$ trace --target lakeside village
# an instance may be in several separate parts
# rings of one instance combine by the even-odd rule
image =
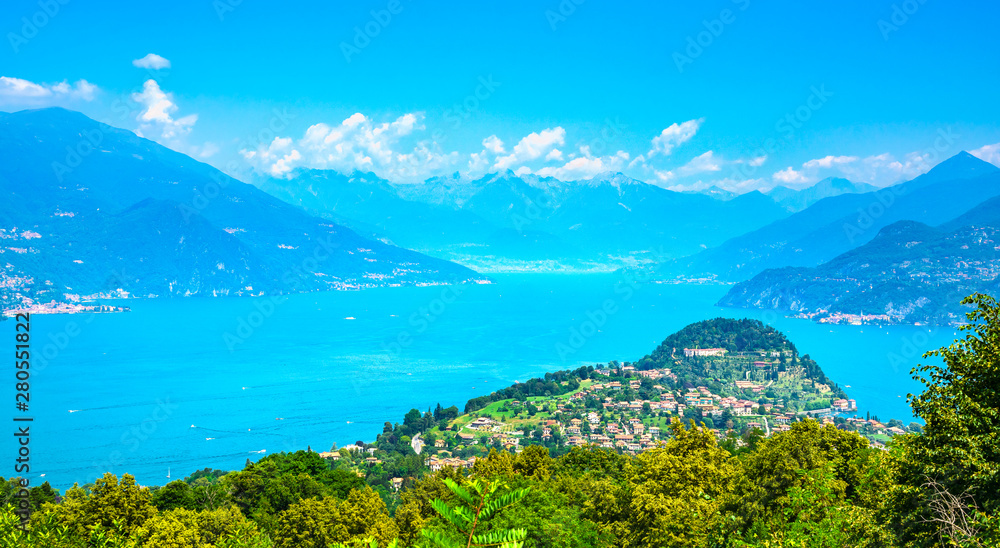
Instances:
[[[3,311],[3,315],[7,317],[12,317],[23,314],[32,314],[36,315],[47,314],[68,314],[91,313],[106,313],[129,312],[130,307],[93,304],[95,305],[74,303],[58,302],[53,301],[49,303],[32,303],[8,310]]]
[[[680,368],[639,369],[634,364],[611,362],[604,368],[583,367],[575,371],[546,374],[545,379],[532,379],[544,393],[518,399],[501,396],[523,390],[524,382],[470,402],[461,416],[456,406],[422,413],[412,409],[402,424],[387,424],[375,444],[355,444],[319,454],[364,476],[363,467],[381,467],[382,459],[394,453],[386,448],[409,446],[432,472],[445,468],[471,468],[478,457],[485,457],[491,449],[519,452],[528,445],[543,445],[555,456],[577,447],[591,445],[631,455],[656,447],[670,435],[669,423],[676,418],[704,423],[722,444],[736,448],[748,445],[753,437],[767,437],[790,429],[794,421],[815,420],[864,435],[874,447],[882,448],[894,436],[921,429],[920,425],[893,420],[883,423],[876,417],[851,416],[857,409],[856,400],[847,398],[839,388],[815,379],[818,369],[808,356],[798,358],[792,350],[731,353],[722,348],[683,348],[683,358],[674,349],[669,356]],[[711,375],[692,386],[691,366]],[[400,488],[404,479],[391,477],[391,487]]]

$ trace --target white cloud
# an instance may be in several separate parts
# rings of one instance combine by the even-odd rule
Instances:
[[[482,144],[486,150],[492,153],[497,155],[501,154],[506,153],[503,142],[496,135],[492,135],[482,140]]]
[[[415,113],[408,113],[399,117],[392,122],[383,123],[371,131],[375,137],[387,132],[393,136],[405,136],[410,134],[416,129],[426,129],[420,122],[421,119]]]
[[[676,147],[690,140],[697,132],[704,118],[686,121],[681,124],[674,123],[666,128],[651,141],[652,147],[646,155],[647,159],[657,154],[670,155]]]
[[[563,161],[563,154],[561,150],[557,149],[552,149],[545,157],[545,161]]]
[[[515,165],[536,159],[547,153],[557,145],[562,146],[565,142],[565,131],[562,127],[546,128],[540,132],[533,132],[520,140],[514,147],[511,154],[497,158],[493,169],[502,170],[508,169]]]
[[[158,70],[171,67],[171,64],[169,60],[159,55],[152,53],[150,53],[141,58],[133,60],[132,63],[135,67],[149,69]]]
[[[302,155],[297,149],[293,148],[293,139],[289,137],[275,137],[266,147],[262,146],[255,150],[244,150],[240,153],[247,159],[264,168],[266,172],[275,177],[281,177],[293,170],[302,159]]]
[[[804,163],[803,167],[808,169],[819,168],[829,169],[835,165],[844,165],[856,162],[860,159],[855,156],[835,156],[829,155],[822,158],[810,160]]]
[[[905,163],[897,161],[891,154],[886,153],[875,156],[870,156],[866,158],[844,155],[839,156],[829,155],[804,162],[799,171],[790,166],[773,174],[772,178],[775,183],[792,186],[814,183],[824,177],[832,175],[845,177],[854,181],[886,184],[895,182],[908,173],[919,174],[915,169],[918,162],[915,156]]]
[[[137,115],[137,119],[140,123],[138,134],[143,135],[158,131],[160,140],[173,140],[188,134],[198,119],[198,114],[193,114],[177,119],[173,118],[173,114],[179,109],[173,101],[172,95],[162,91],[158,83],[154,79],[149,79],[144,83],[142,92],[132,93],[132,99],[145,108]]]
[[[302,159],[301,155],[298,151],[293,149],[287,154],[276,161],[270,168],[270,174],[276,177],[280,177],[291,171],[294,167],[295,162]]]
[[[308,127],[301,138],[297,140],[290,137],[278,137],[268,145],[241,152],[256,168],[277,177],[286,176],[297,167],[308,167],[320,169],[331,169],[346,173],[356,170],[373,171],[391,180],[414,182],[423,180],[432,175],[453,167],[459,161],[458,152],[443,152],[434,140],[420,140],[419,132],[426,130],[423,113],[416,112],[403,114],[393,120],[380,123],[361,113],[354,113],[337,124],[320,122]],[[469,166],[470,170],[489,161],[474,154]],[[503,147],[497,139],[497,146]]]
[[[730,163],[739,163],[743,161],[728,162],[716,156],[714,151],[710,150],[697,156],[678,168],[670,170],[660,169],[647,165],[643,156],[638,156],[628,164],[628,168],[640,167],[655,178],[655,181],[647,181],[668,188],[665,183],[671,183],[680,178],[688,177],[702,173],[711,173],[721,171],[723,165]],[[685,185],[674,184],[679,188],[686,188]]]
[[[289,148],[292,143],[292,139],[276,137],[266,147],[262,146],[255,150],[243,150],[239,152],[248,160],[270,161],[276,158],[285,150]]]
[[[880,186],[884,186],[911,179],[927,171],[941,159],[935,153],[928,151],[917,151],[906,154],[901,160],[889,153],[868,156],[863,158],[856,156],[828,156],[808,161],[802,164],[803,181],[813,182],[828,176],[840,176],[856,182],[862,182]]]
[[[549,166],[539,169],[535,173],[540,176],[550,176],[562,180],[577,180],[590,178],[601,173],[611,171],[620,171],[625,166],[629,159],[629,153],[620,150],[614,155],[599,157],[590,156],[588,147],[580,147],[583,155],[572,159],[561,166],[555,167]]]
[[[853,181],[868,183],[877,186],[885,186],[912,179],[926,172],[942,159],[939,154],[928,150],[911,152],[899,159],[889,152],[864,157],[854,156],[835,156],[831,155],[803,162],[801,172],[790,169],[775,174],[775,180],[790,183],[814,182],[824,177],[831,176],[843,177]],[[990,150],[988,146],[981,149],[983,154],[988,154]]]
[[[0,79],[0,95],[11,97],[29,97],[31,98],[51,96],[53,93],[51,89],[45,86],[37,84],[31,81],[3,76]]]
[[[796,171],[793,167],[790,166],[785,169],[774,173],[772,177],[776,181],[781,183],[790,184],[810,182],[800,171]]]
[[[482,151],[484,152],[470,154],[470,158],[467,166],[468,174],[475,176],[483,174],[488,169],[491,164],[487,151]]]
[[[721,170],[721,162],[714,157],[713,151],[709,150],[693,159],[676,171],[679,176],[689,176],[695,174],[707,172],[715,172]]]
[[[197,155],[201,158],[205,159],[213,156],[218,153],[222,149],[216,144],[211,142],[207,142],[197,151]]]
[[[970,154],[980,159],[1000,167],[1000,143],[990,145],[986,145],[977,149],[970,151]]]
[[[843,166],[839,169],[848,179],[883,186],[893,184],[903,180],[909,180],[924,173],[933,167],[940,158],[936,158],[934,154],[925,152],[910,152],[902,160],[898,160],[892,155],[888,153],[866,157],[860,161],[858,166]]]
[[[753,158],[748,161],[749,166],[758,167],[764,164],[768,157],[766,154],[761,156]]]
[[[435,173],[439,173],[449,169],[459,161],[459,154],[455,152],[443,152],[435,141],[420,141],[411,152],[397,155],[397,165],[388,173],[398,179],[413,180],[422,180]]]
[[[666,183],[674,180],[677,176],[674,171],[665,171],[653,169],[654,174],[660,182]]]
[[[92,101],[99,87],[83,79],[70,84],[66,81],[54,84],[40,84],[23,79],[4,76],[0,76],[0,104],[18,104],[28,106],[44,106],[61,104],[73,101]]]

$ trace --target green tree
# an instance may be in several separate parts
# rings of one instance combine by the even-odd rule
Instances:
[[[837,429],[831,425],[823,426],[812,419],[793,423],[789,431],[778,433],[760,443],[757,449],[746,456],[738,506],[738,514],[744,517],[743,527],[748,527],[758,520],[762,525],[773,518],[782,519],[790,499],[789,490],[796,487],[801,488],[804,477],[802,471],[813,471],[830,465],[835,472],[835,483],[831,484],[841,497],[854,497],[864,478],[864,460],[869,451],[867,440],[856,434]]]
[[[125,473],[120,480],[115,475],[108,473],[95,481],[93,489],[89,493],[75,486],[68,490],[62,502],[57,505],[45,505],[53,510],[57,520],[76,535],[85,538],[95,529],[102,529],[107,531],[120,530],[128,535],[156,514],[156,508],[150,503],[151,495],[149,489],[137,485],[134,477]]]
[[[333,498],[300,500],[281,513],[277,520],[273,538],[276,548],[326,548],[331,544],[373,538],[383,547],[397,537],[398,530],[381,497],[370,488],[351,491],[346,500],[341,501]]]
[[[163,511],[173,510],[178,508],[182,508],[190,510],[196,509],[198,505],[194,492],[190,485],[184,481],[176,480],[152,492],[151,502],[160,510]]]
[[[925,353],[924,358],[939,358],[941,363],[921,365],[913,370],[914,378],[926,386],[921,394],[909,397],[914,413],[925,421],[922,435],[909,435],[896,438],[900,448],[897,484],[892,493],[894,509],[890,516],[894,518],[902,541],[922,545],[943,541],[941,507],[947,501],[963,501],[970,511],[976,508],[986,516],[1000,512],[1000,422],[1000,320],[1000,308],[995,298],[976,293],[961,302],[977,308],[967,313],[968,324],[959,328],[967,334],[951,345]]]
[[[914,412],[926,422],[923,436],[912,438],[909,444],[913,459],[924,465],[927,473],[956,493],[968,492],[987,513],[1000,508],[1000,423],[1000,331],[1000,307],[994,297],[978,294],[964,299],[961,303],[977,305],[977,309],[966,314],[970,323],[959,328],[967,333],[966,337],[949,346],[926,353],[925,358],[938,357],[943,361],[943,365],[922,365],[914,371],[915,378],[925,385],[924,393],[910,398]]]
[[[722,517],[721,510],[726,501],[733,496],[734,483],[739,472],[739,464],[730,453],[719,447],[712,432],[705,428],[693,426],[687,430],[676,418],[670,426],[675,437],[663,447],[644,452],[636,458],[635,469],[629,479],[632,496],[630,502],[627,545],[631,547],[704,546],[719,528]]]
[[[135,537],[144,548],[210,548],[227,541],[232,544],[238,541],[251,544],[264,542],[263,536],[252,521],[247,520],[235,507],[224,509],[198,512],[180,508],[160,513],[145,522],[136,532]]]
[[[415,481],[412,487],[402,492],[400,503],[394,516],[402,543],[407,546],[421,538],[420,531],[428,525],[438,515],[431,505],[431,501],[438,499],[450,500],[453,495],[442,480],[447,479],[460,482],[465,480],[459,471],[450,467],[445,467],[432,474]]]
[[[53,489],[47,480],[42,485],[30,488],[29,496],[32,511],[40,511],[45,503],[55,503],[59,498],[59,494],[58,490]]]
[[[502,548],[521,548],[528,532],[523,529],[509,529],[490,526],[490,519],[502,510],[518,502],[527,494],[528,489],[507,490],[502,481],[485,481],[474,479],[462,486],[450,479],[445,479],[444,483],[457,499],[455,503],[450,505],[442,499],[436,499],[430,504],[455,530],[448,532],[422,530],[423,536],[441,548],[478,547],[498,546]]]
[[[866,507],[852,504],[844,496],[843,482],[837,479],[833,464],[829,462],[821,467],[811,470],[798,470],[800,478],[787,492],[788,499],[782,510],[782,519],[776,520],[772,527],[761,529],[749,539],[754,546],[807,546],[811,548],[841,548],[847,546],[854,548],[875,548],[892,546],[893,540],[890,533],[877,519],[874,511]],[[760,535],[767,538],[752,538]]]
[[[516,457],[513,464],[513,471],[518,474],[534,479],[545,481],[549,476],[553,464],[553,460],[549,455],[549,450],[544,447],[536,445],[529,445],[522,450]]]

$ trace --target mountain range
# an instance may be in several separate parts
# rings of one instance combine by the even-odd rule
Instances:
[[[875,186],[864,183],[857,183],[842,178],[828,177],[806,188],[800,189],[794,189],[784,186],[778,186],[765,193],[779,204],[794,212],[801,211],[822,199],[845,194],[861,194],[878,190]]]
[[[911,220],[934,226],[950,221],[1000,194],[1000,169],[964,151],[942,162],[926,173],[910,181],[875,191],[859,194],[843,194],[822,199],[803,210],[758,229],[731,239],[718,246],[681,259],[664,262],[655,268],[656,275],[662,278],[712,276],[723,281],[737,282],[749,279],[767,269],[792,266],[814,267],[872,240],[882,228],[898,221]]]
[[[881,189],[832,177],[800,191],[784,187],[738,195],[716,188],[698,192],[677,192],[612,172],[573,182],[506,171],[472,178],[457,174],[432,178],[420,184],[396,184],[372,173],[298,169],[283,178],[257,176],[247,185],[208,165],[143,138],[67,110],[54,108],[0,114],[0,249],[0,304],[6,310],[41,303],[86,302],[116,296],[248,295],[386,286],[490,281],[480,271],[609,270],[622,267],[648,269],[660,280],[704,279],[738,283],[720,303],[728,306],[773,307],[805,315],[876,313],[896,321],[954,322],[959,312],[952,305],[964,291],[996,291],[994,231],[1000,228],[1000,169],[963,151],[912,180]]]
[[[856,316],[880,316],[872,319],[887,323],[918,323],[955,324],[964,322],[964,309],[959,303],[965,297],[976,292],[1000,295],[1000,225],[965,224],[969,219],[964,216],[943,226],[960,226],[952,230],[936,228],[914,221],[901,221],[883,228],[873,240],[815,268],[789,267],[767,270],[747,281],[736,284],[718,304],[733,307],[778,309],[821,320],[861,321]]]
[[[60,302],[126,293],[136,296],[235,295],[488,280],[465,267],[363,237],[340,224],[314,216],[191,158],[126,131],[102,124],[75,112],[52,108],[0,115],[0,232],[4,265],[2,277],[4,307],[52,301]]]
[[[616,173],[606,173],[587,180],[563,182],[556,179],[502,172],[469,180],[458,175],[432,178],[422,184],[395,185],[370,173],[341,174],[329,171],[301,170],[284,179],[267,179],[256,182],[260,188],[323,217],[341,222],[364,234],[445,258],[490,269],[514,261],[552,261],[587,268],[680,257],[702,250],[786,216],[789,211],[758,191],[751,192],[723,201],[706,195],[675,192]]]

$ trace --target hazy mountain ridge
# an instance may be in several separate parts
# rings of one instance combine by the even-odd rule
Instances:
[[[898,221],[912,220],[934,225],[946,222],[1000,194],[1000,169],[963,152],[943,162],[925,174],[911,181],[866,194],[845,194],[823,199],[802,211],[692,256],[667,262],[656,268],[656,275],[662,278],[682,276],[714,276],[723,281],[744,281],[769,268],[816,266],[873,239],[883,227]]]
[[[836,314],[884,316],[878,322],[954,324],[964,322],[964,311],[958,303],[963,297],[976,292],[1000,295],[1000,228],[987,226],[966,226],[950,231],[911,221],[901,221],[883,228],[873,241],[814,268],[783,268],[766,270],[750,280],[736,284],[718,305],[745,308],[773,308],[819,319],[836,320]]]
[[[0,115],[0,190],[7,199],[0,206],[0,236],[4,237],[3,303],[70,299],[121,290],[134,295],[245,295],[275,292],[486,280],[479,274],[442,258],[498,270],[591,270],[652,265],[660,278],[704,276],[738,282],[774,268],[836,266],[841,256],[885,236],[883,229],[900,221],[916,221],[954,232],[965,226],[984,228],[1000,225],[1000,169],[963,152],[945,161],[922,176],[886,189],[860,193],[871,186],[831,177],[805,190],[773,189],[770,197],[756,190],[725,200],[704,194],[676,192],[617,173],[605,173],[586,180],[569,182],[506,171],[468,180],[457,173],[415,185],[394,184],[371,173],[299,169],[286,179],[262,179],[249,186],[189,157],[71,111],[48,109]],[[775,289],[782,277],[770,271],[752,285]],[[829,193],[801,211],[788,214],[789,200],[811,200]],[[749,306],[762,306],[769,298],[754,297],[764,289],[743,290]],[[775,306],[806,310],[794,302],[795,288],[789,287],[789,298],[775,300]],[[439,257],[433,258],[389,244],[413,248]],[[950,246],[920,248],[932,254]],[[936,262],[949,257],[929,255]]]
[[[532,175],[519,176],[509,171],[467,180],[457,175],[429,179],[423,184],[393,184],[368,174],[345,176],[333,172],[296,171],[290,179],[261,181],[260,187],[324,216],[341,215],[349,227],[372,226],[378,236],[441,257],[466,261],[489,260],[552,260],[587,265],[619,265],[623,261],[643,261],[688,255],[788,215],[787,210],[757,191],[723,201],[704,195],[675,192],[616,173],[605,173],[587,180],[566,182]],[[352,192],[353,179],[371,186],[370,194]],[[415,219],[409,213],[417,210],[429,212],[417,222],[395,222],[391,219]],[[379,207],[371,207],[373,196],[379,201]]]
[[[942,225],[941,228],[948,230],[952,230],[967,226],[985,226],[1000,227],[1000,195],[985,201],[956,218]]]
[[[4,222],[6,275],[30,278],[5,287],[5,304],[68,299],[67,295],[92,295],[120,289],[134,295],[177,295],[248,294],[479,280],[485,279],[464,267],[361,237],[350,229],[313,216],[258,189],[224,175],[216,169],[128,132],[60,108],[17,112],[0,118],[0,191],[5,199],[0,206],[0,220]]]
[[[822,199],[845,194],[861,194],[879,190],[875,186],[864,183],[856,183],[843,178],[828,177],[806,188],[796,190],[785,186],[777,186],[765,194],[783,206],[794,212],[801,211]]]

